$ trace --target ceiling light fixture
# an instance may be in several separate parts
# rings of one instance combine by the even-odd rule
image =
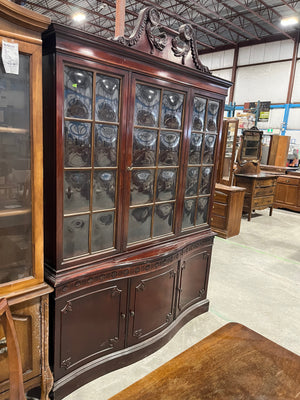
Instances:
[[[72,19],[76,22],[82,22],[86,19],[86,15],[80,12],[76,12],[78,13],[73,14]]]
[[[290,17],[286,17],[281,19],[281,24],[284,26],[290,26],[295,25],[299,23],[299,17],[297,16],[294,16]]]

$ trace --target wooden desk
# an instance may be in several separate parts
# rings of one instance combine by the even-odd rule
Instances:
[[[235,174],[234,185],[246,188],[246,191],[244,200],[243,211],[248,213],[248,221],[252,220],[251,219],[251,212],[256,209],[260,210],[261,209],[270,208],[270,217],[272,213],[273,206],[277,175],[273,174],[260,173],[251,175],[249,174]]]
[[[287,400],[298,399],[300,395],[300,357],[242,325],[234,323],[229,323],[212,334],[118,394],[111,398],[111,400],[248,400]]]

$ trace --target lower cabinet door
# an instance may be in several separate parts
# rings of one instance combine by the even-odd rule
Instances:
[[[156,334],[173,321],[174,317],[176,278],[177,278],[178,262],[176,261],[168,266],[155,272],[131,279],[130,299],[129,306],[128,341],[128,345],[131,346]]]
[[[118,280],[92,287],[72,294],[65,299],[61,299],[57,302],[56,311],[57,318],[56,325],[57,332],[60,336],[60,346],[56,346],[60,353],[58,358],[60,365],[56,365],[55,374],[55,380],[69,372],[88,362],[124,347],[125,333],[126,303],[127,287],[128,279]]]
[[[179,292],[177,306],[177,312],[182,312],[193,304],[206,298],[211,253],[211,249],[209,249],[204,251],[191,253],[184,257],[181,262],[179,287],[178,292]]]

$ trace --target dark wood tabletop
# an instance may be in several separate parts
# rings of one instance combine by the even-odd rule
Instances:
[[[135,383],[114,396],[109,400],[226,400],[289,400],[300,399],[300,357],[244,326],[236,323],[229,323]]]

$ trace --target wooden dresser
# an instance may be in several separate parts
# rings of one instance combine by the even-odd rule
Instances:
[[[294,211],[300,211],[300,174],[296,175],[296,172],[295,175],[282,175],[278,177],[277,182],[274,203],[274,208],[285,208]]]
[[[212,213],[211,221],[212,229],[220,236],[224,238],[228,238],[239,234],[240,230],[241,217],[243,208],[243,204],[245,192],[246,189],[242,187],[232,186],[228,186],[217,183],[215,187],[214,199]]]
[[[272,214],[277,176],[272,174],[258,173],[260,174],[235,174],[235,185],[246,188],[244,203],[243,208],[243,212],[248,213],[248,221],[252,220],[251,219],[251,212],[256,209],[261,209],[270,208],[270,217]]]

